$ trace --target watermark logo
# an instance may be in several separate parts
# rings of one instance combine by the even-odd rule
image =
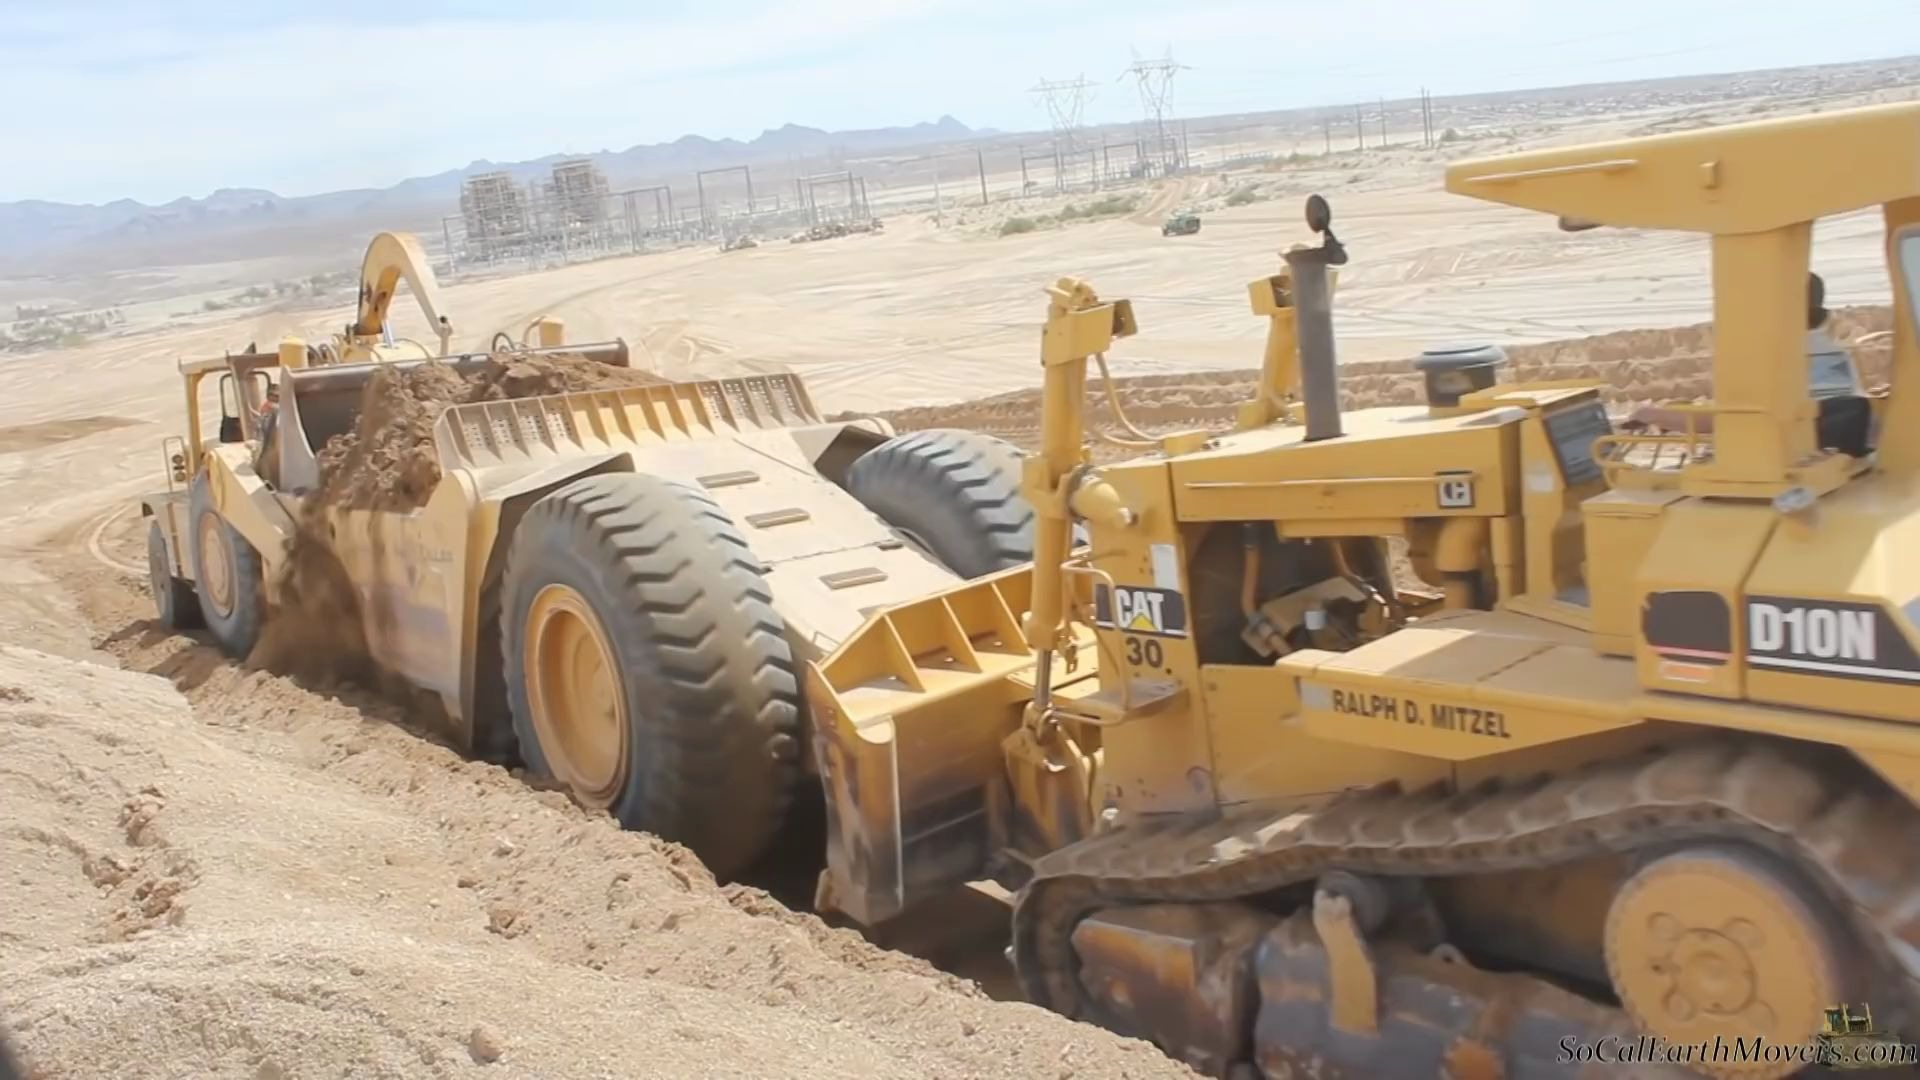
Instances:
[[[1820,1048],[1819,1063],[1835,1070],[1877,1069],[1920,1064],[1920,1046],[1903,1042],[1895,1033],[1877,1030],[1869,1004],[1856,1005],[1844,1004],[1830,1006],[1824,1010],[1822,1030],[1815,1036],[1815,1044]]]
[[[1844,1071],[1890,1069],[1920,1065],[1920,1045],[1903,1041],[1896,1033],[1876,1028],[1869,1004],[1837,1004],[1823,1010],[1821,1029],[1805,1043],[1780,1043],[1763,1036],[1720,1036],[1694,1042],[1674,1042],[1652,1034],[1635,1037],[1607,1036],[1595,1041],[1569,1036],[1560,1041],[1560,1064],[1655,1064],[1694,1067],[1703,1066],[1792,1065]]]

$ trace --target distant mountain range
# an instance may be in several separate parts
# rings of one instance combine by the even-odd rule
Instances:
[[[900,127],[834,132],[789,123],[746,141],[687,135],[671,142],[586,154],[555,154],[528,161],[501,163],[483,160],[430,176],[407,179],[385,189],[360,189],[289,198],[261,189],[220,189],[201,199],[183,197],[154,207],[127,198],[99,205],[27,200],[0,204],[0,258],[181,238],[213,232],[372,215],[417,219],[436,207],[440,213],[453,213],[463,179],[478,173],[503,170],[524,179],[547,172],[554,162],[583,157],[597,162],[615,188],[653,182],[689,182],[695,170],[844,155],[854,156],[994,134],[990,129],[975,130],[948,115],[938,120]]]

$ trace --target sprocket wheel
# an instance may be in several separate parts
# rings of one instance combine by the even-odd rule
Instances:
[[[1605,958],[1615,990],[1641,1030],[1677,1045],[1762,1039],[1764,1045],[1791,1049],[1808,1044],[1820,1030],[1825,1008],[1847,1001],[1855,967],[1845,939],[1829,928],[1839,924],[1822,900],[1761,852],[1732,847],[1696,847],[1661,856],[1639,869],[1614,898],[1605,924]],[[1788,1053],[1785,1060],[1711,1060],[1693,1065],[1710,1076],[1760,1080],[1788,1075],[1805,1062]]]

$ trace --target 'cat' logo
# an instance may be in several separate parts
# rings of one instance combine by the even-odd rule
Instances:
[[[1102,585],[1095,590],[1095,624],[1101,627],[1125,632],[1170,637],[1186,637],[1186,616],[1182,594],[1175,591],[1144,587],[1116,586],[1112,588]]]

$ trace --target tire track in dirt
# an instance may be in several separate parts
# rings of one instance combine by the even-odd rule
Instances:
[[[1127,219],[1134,223],[1144,225],[1156,225],[1175,208],[1204,192],[1212,181],[1204,177],[1183,176],[1157,185],[1152,194],[1142,207]]]
[[[86,551],[101,565],[121,574],[137,578],[147,576],[147,567],[123,561],[108,552],[103,545],[103,535],[132,510],[132,506],[124,504],[104,515],[87,530]]]

